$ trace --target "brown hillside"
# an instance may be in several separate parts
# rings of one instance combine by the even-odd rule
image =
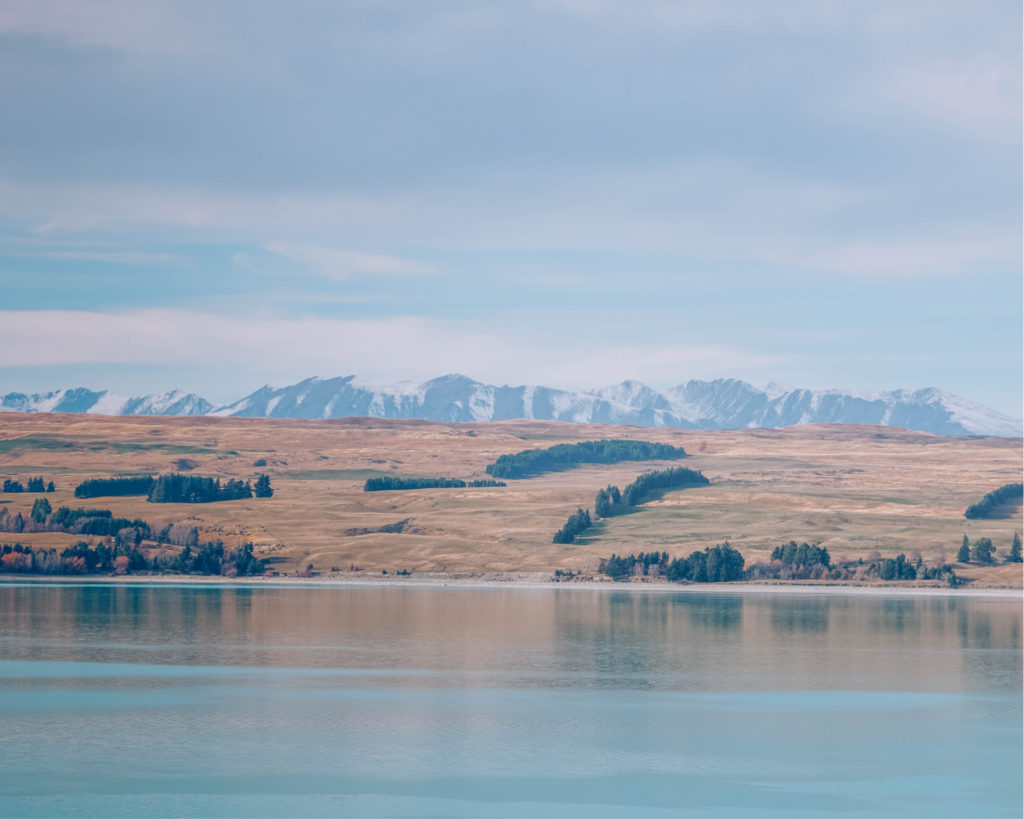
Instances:
[[[659,549],[679,554],[729,539],[751,562],[788,539],[825,543],[835,557],[920,551],[925,558],[953,560],[963,534],[991,537],[1000,551],[1006,551],[1019,520],[964,521],[963,510],[991,489],[1021,478],[1021,439],[951,438],[887,428],[844,425],[810,425],[779,430],[689,431],[532,421],[463,424],[361,418],[319,421],[276,419],[121,417],[4,413],[0,418],[0,478],[41,475],[59,486],[52,505],[96,505],[155,523],[191,520],[208,538],[219,537],[229,544],[252,539],[280,572],[293,572],[311,562],[320,571],[357,565],[368,571],[393,570],[458,572],[588,570],[609,553]],[[595,491],[611,482],[623,486],[644,470],[668,465],[655,462],[592,466],[509,483],[507,488],[443,489],[364,493],[365,478],[383,474],[486,478],[484,467],[501,454],[558,443],[609,437],[653,440],[684,446],[691,455],[684,465],[704,471],[713,486],[670,493],[641,511],[604,522],[574,545],[552,545],[551,536],[577,506],[592,507]],[[87,477],[180,470],[183,466],[203,475],[251,479],[259,472],[269,473],[276,491],[274,498],[196,505],[150,504],[139,498],[74,499],[73,487]],[[983,583],[1020,585],[1020,570],[1010,567],[984,570],[965,568],[962,573]],[[55,533],[16,536],[0,533],[0,541],[60,545],[79,538]],[[0,494],[0,500],[12,513],[28,511],[35,495]],[[402,533],[355,534],[410,518]]]

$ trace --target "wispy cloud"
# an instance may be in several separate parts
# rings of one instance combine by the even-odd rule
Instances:
[[[20,250],[8,251],[0,250],[0,256],[8,256],[22,258],[48,259],[78,261],[97,262],[111,264],[141,265],[162,264],[183,260],[182,256],[174,254],[129,251],[67,250],[39,251],[24,251]]]
[[[788,246],[770,242],[762,247],[761,254],[766,261],[810,271],[868,278],[904,277],[909,278],[924,278],[936,276],[970,276],[1004,269],[1020,258],[1018,242],[1012,231],[999,234],[987,230],[957,235],[944,234],[920,236],[881,237],[859,241],[843,241],[840,237],[830,247]]]
[[[36,367],[77,364],[140,364],[215,367],[281,373],[300,379],[312,373],[337,374],[357,373],[368,378],[390,380],[433,377],[444,371],[458,371],[497,382],[546,383],[558,386],[589,387],[634,377],[654,383],[676,383],[687,378],[737,373],[789,360],[793,357],[746,350],[725,344],[600,344],[591,339],[560,338],[536,333],[525,336],[512,329],[473,321],[447,321],[405,316],[385,319],[346,320],[264,315],[241,316],[174,310],[143,310],[114,313],[79,311],[0,311],[0,347],[11,351],[6,366]],[[27,336],[37,340],[29,346],[18,342]]]
[[[270,243],[266,248],[279,256],[299,262],[315,274],[326,278],[340,281],[355,275],[365,275],[391,277],[428,275],[437,273],[438,269],[431,264],[384,254],[353,251],[315,245],[279,241]]]

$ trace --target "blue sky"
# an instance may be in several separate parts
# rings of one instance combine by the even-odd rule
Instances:
[[[1021,177],[1021,11],[1019,2],[560,2],[100,3],[7,1],[0,8],[0,344],[0,392],[84,385],[132,393],[182,387],[221,402],[267,383],[354,373],[377,383],[460,372],[491,382],[587,387],[636,378],[660,387],[709,376],[855,389],[937,386],[1019,416],[1022,397]]]

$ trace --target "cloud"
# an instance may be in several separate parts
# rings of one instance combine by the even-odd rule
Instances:
[[[761,256],[772,263],[818,272],[867,277],[919,277],[969,275],[989,272],[994,268],[1004,269],[1008,266],[1019,265],[1019,236],[1009,232],[1001,234],[986,231],[954,236],[916,236],[870,239],[857,242],[838,240],[830,247],[801,247],[767,244],[762,247]]]
[[[326,278],[340,281],[358,274],[389,277],[428,275],[439,272],[434,265],[388,255],[345,250],[315,245],[284,242],[271,242],[266,249],[285,258],[299,262],[316,274]]]
[[[130,0],[5,0],[0,6],[0,33],[50,39],[80,47],[99,48],[149,55],[159,52],[177,52],[186,49],[189,39],[196,33],[186,28],[174,5]]]
[[[522,333],[499,324],[404,317],[353,320],[263,315],[242,316],[159,309],[111,313],[80,311],[0,311],[0,347],[9,351],[6,367],[40,367],[88,364],[219,367],[232,372],[277,373],[296,380],[314,373],[329,375],[356,373],[367,378],[382,380],[419,379],[456,371],[496,382],[542,383],[568,387],[587,387],[633,378],[666,385],[690,378],[739,373],[791,359],[762,351],[754,352],[717,344],[611,344],[572,333],[554,334]],[[34,338],[33,345],[22,344],[23,338]]]
[[[924,54],[916,60],[880,66],[874,71],[865,72],[843,95],[838,95],[830,106],[853,119],[883,116],[890,122],[905,123],[916,115],[933,128],[968,136],[979,142],[1019,147],[1022,115],[1021,96],[1022,92],[1018,45],[1016,59],[999,59],[992,55],[969,55],[939,59]]]
[[[16,257],[95,262],[111,264],[145,265],[160,264],[182,261],[183,257],[175,254],[127,251],[74,250],[52,251],[6,251],[0,250],[0,256],[12,256]]]

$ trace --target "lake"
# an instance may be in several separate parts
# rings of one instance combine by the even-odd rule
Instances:
[[[206,585],[0,584],[0,814],[7,816],[91,816],[822,817],[1019,817],[1022,812],[1021,601],[1012,599],[845,595],[650,593],[626,590],[536,589],[230,587]]]

